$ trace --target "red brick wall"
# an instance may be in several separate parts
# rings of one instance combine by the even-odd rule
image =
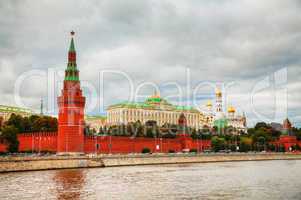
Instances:
[[[143,148],[149,148],[152,152],[157,153],[161,152],[166,153],[170,150],[177,152],[179,152],[186,148],[191,149],[197,149],[200,151],[211,148],[211,140],[193,140],[189,137],[181,137],[173,139],[147,138],[137,138],[110,136],[86,136],[84,139],[84,149],[85,153],[141,153]],[[37,152],[42,151],[48,151],[57,152],[57,132],[41,132],[39,133],[26,133],[18,135],[19,145],[19,151],[31,151],[33,150]],[[289,147],[298,144],[301,146],[301,141],[297,141],[295,137],[288,136],[280,137],[280,141],[270,142],[278,146],[283,145],[288,152]],[[6,152],[6,145],[0,143],[0,152]],[[96,144],[98,144],[98,149],[96,148]],[[157,149],[157,144],[160,149]]]
[[[32,150],[37,152],[42,151],[49,151],[56,152],[57,150],[57,132],[39,132],[35,133],[28,133],[20,134],[18,135],[19,145],[19,151],[32,151]]]
[[[3,144],[0,143],[0,152],[3,153],[7,151],[7,145]]]
[[[193,140],[189,137],[181,137],[173,139],[149,138],[137,138],[110,136],[86,136],[84,139],[84,149],[85,153],[141,153],[142,149],[146,148],[150,149],[152,153],[166,153],[172,150],[176,152],[181,152],[184,148],[193,149],[197,149],[200,151],[211,148],[211,140]],[[37,152],[44,151],[48,151],[57,152],[57,132],[40,132],[36,133],[24,133],[18,135],[19,145],[19,152],[29,151],[33,151]],[[0,144],[0,151],[5,152],[7,147],[3,144]]]
[[[85,138],[85,146],[84,148],[86,153],[96,153],[94,152],[101,153],[141,153],[143,148],[147,148],[151,150],[151,152],[158,153],[162,152],[165,153],[169,152],[169,150],[174,150],[172,151],[178,152],[182,151],[183,147],[183,143],[180,138],[172,139],[148,138],[137,138],[110,136],[98,136],[96,137],[90,136]],[[198,141],[187,138],[188,142],[188,149],[199,149],[200,151],[211,147],[211,142],[208,140]],[[98,149],[96,148],[98,143]]]

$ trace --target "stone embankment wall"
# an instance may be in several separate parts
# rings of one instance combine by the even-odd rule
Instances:
[[[164,164],[170,164],[191,163],[195,163],[218,162],[242,161],[251,161],[274,160],[301,160],[301,154],[273,154],[219,154],[197,155],[171,155],[151,156],[147,156],[125,157],[105,157],[101,159],[105,167],[122,166],[141,165]]]
[[[301,154],[283,154],[279,153],[267,154],[248,154],[240,153],[238,154],[203,154],[199,155],[187,154],[176,154],[170,155],[166,154],[158,155],[133,155],[121,156],[119,155],[90,157],[86,156],[66,157],[53,156],[51,157],[4,157],[0,158],[0,172],[22,171],[41,170],[56,169],[79,168],[104,167],[126,166],[145,165],[168,164],[195,163],[218,162],[245,161],[281,160],[301,160]]]
[[[104,166],[101,159],[97,158],[94,159],[82,156],[83,157],[59,157],[53,156],[55,157],[6,157],[0,158],[0,172],[26,171],[41,170],[59,169],[78,168],[102,167]]]

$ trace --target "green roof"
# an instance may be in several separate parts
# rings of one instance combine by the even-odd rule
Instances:
[[[214,121],[214,126],[216,126],[220,132],[221,128],[222,129],[226,128],[228,124],[228,120],[225,118],[221,119],[219,119]]]
[[[27,113],[32,114],[33,112],[32,110],[25,108],[18,107],[12,106],[10,106],[0,105],[0,112],[11,113]]]
[[[146,100],[148,102],[161,103],[159,102],[163,101],[163,99],[159,97],[151,97]]]
[[[91,119],[89,120],[96,119],[103,120],[107,118],[106,116],[92,115],[85,115],[85,119]]]
[[[198,112],[198,110],[193,107],[189,106],[182,106],[174,105],[168,102],[164,99],[160,97],[151,97],[147,99],[143,102],[124,102],[116,104],[109,106],[109,109],[116,108],[132,108],[137,109],[141,108],[141,109],[160,110],[164,110],[179,111],[183,111]]]

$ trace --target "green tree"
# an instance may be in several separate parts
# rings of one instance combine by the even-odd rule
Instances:
[[[249,128],[247,132],[248,132],[248,135],[252,135],[255,134],[255,128]]]
[[[212,137],[211,142],[213,151],[217,152],[221,150],[224,150],[226,146],[225,139],[221,137],[217,136],[213,136],[215,137]]]
[[[301,140],[301,129],[296,129],[294,132],[297,138],[297,140]]]
[[[18,129],[11,125],[7,125],[2,128],[1,140],[3,140],[8,146],[7,151],[10,152],[18,152],[19,141],[18,141],[17,137]]]
[[[258,122],[255,126],[255,130],[257,130],[261,128],[265,128],[266,129],[270,127],[264,122]]]
[[[190,136],[191,136],[192,139],[199,139],[199,135],[197,133],[195,129],[193,129],[193,130]]]
[[[247,152],[251,150],[253,142],[252,138],[251,137],[247,137],[243,136],[244,137],[240,137],[240,140],[239,151],[243,152]]]
[[[6,121],[5,125],[9,126],[13,126],[14,127],[19,131],[17,132],[24,132],[24,128],[25,130],[24,126],[23,117],[21,115],[17,115],[13,113],[9,116],[11,117]]]
[[[142,153],[151,153],[151,150],[148,148],[143,148],[141,152]]]

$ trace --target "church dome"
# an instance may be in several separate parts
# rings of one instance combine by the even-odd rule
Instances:
[[[216,89],[215,93],[217,97],[221,97],[222,95],[222,93],[220,89]]]
[[[208,101],[206,105],[208,107],[212,107],[212,102],[210,101]]]
[[[232,106],[231,105],[228,109],[229,114],[230,113],[234,113],[235,112],[235,108]]]

